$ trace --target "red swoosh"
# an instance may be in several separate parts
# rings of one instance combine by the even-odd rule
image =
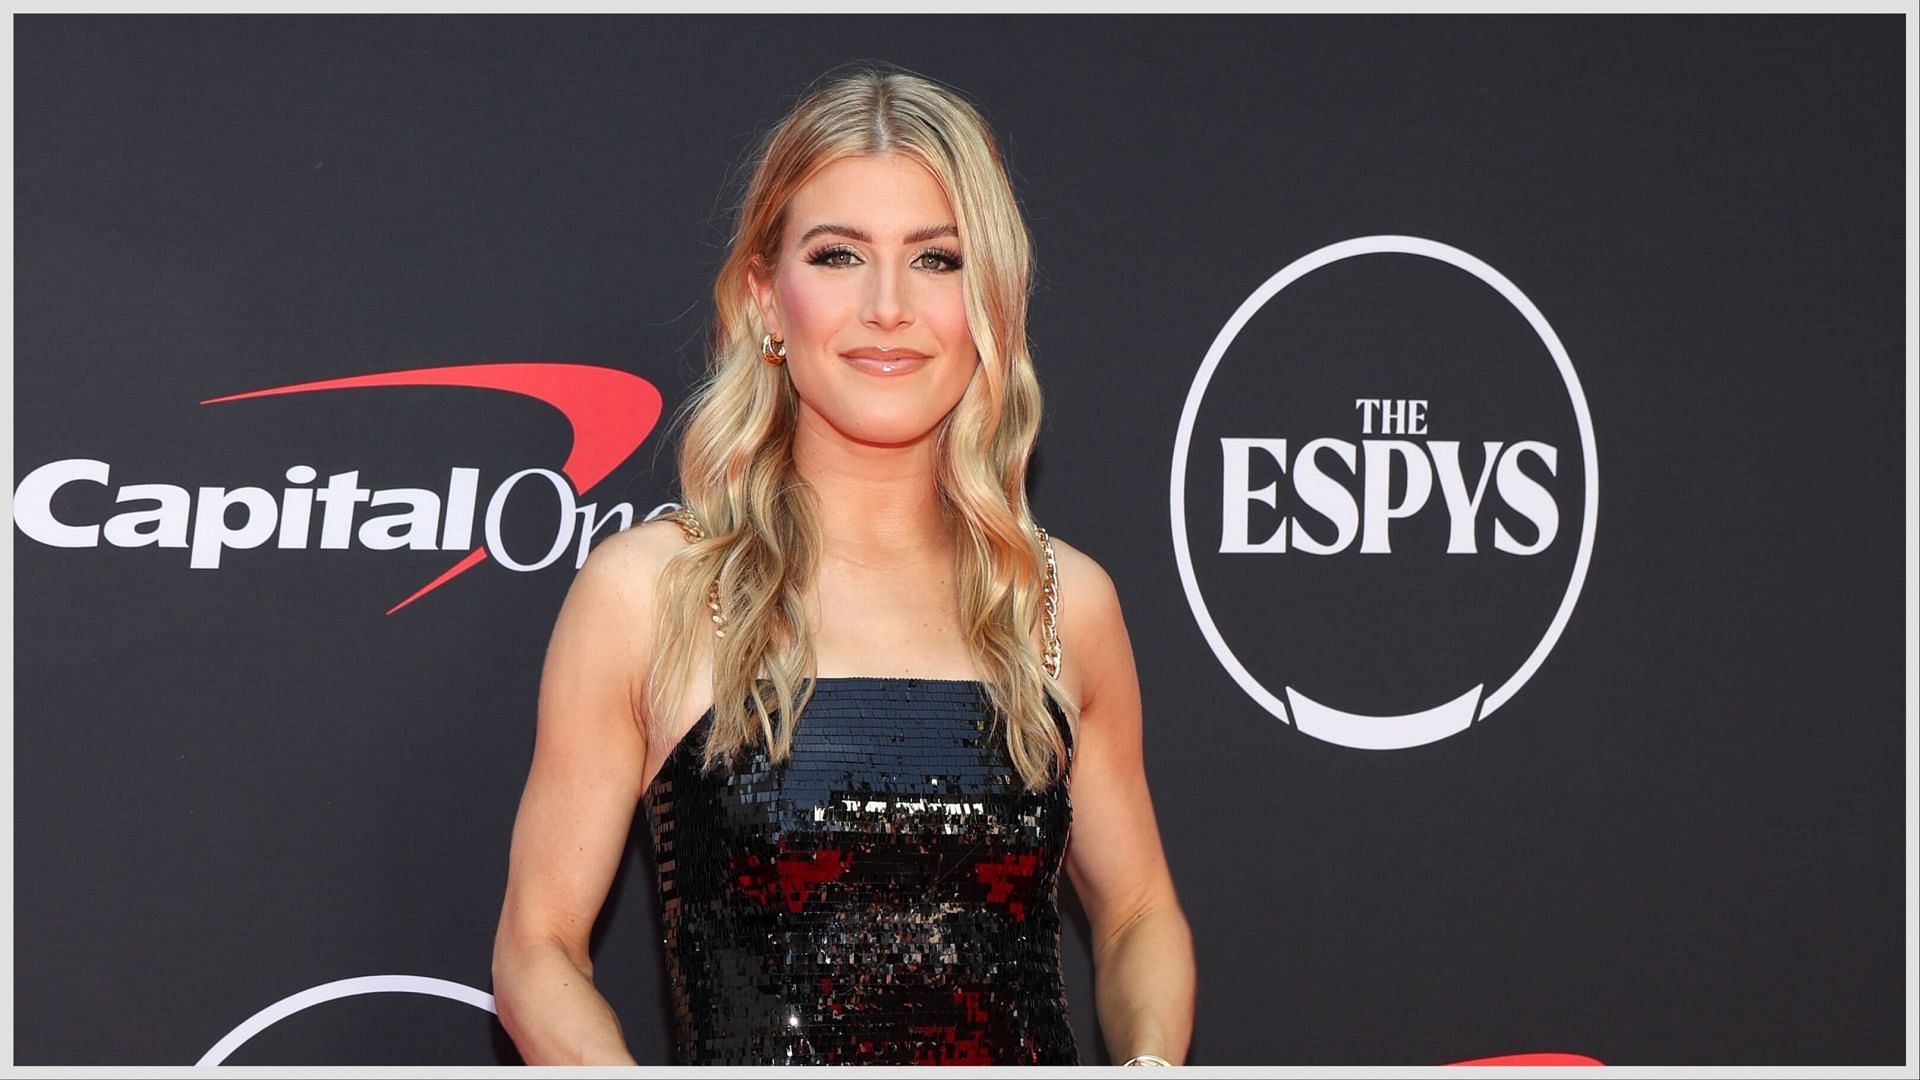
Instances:
[[[397,386],[465,387],[503,390],[539,400],[559,410],[571,425],[574,443],[561,470],[582,495],[631,455],[652,431],[662,411],[662,396],[651,383],[633,374],[604,367],[569,363],[511,362],[412,369],[285,385],[203,400],[203,405],[269,396],[325,390]],[[474,549],[453,566],[386,612],[391,615],[487,558],[484,546]]]

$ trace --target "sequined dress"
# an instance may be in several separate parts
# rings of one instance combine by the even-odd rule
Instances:
[[[845,676],[820,679],[795,731],[791,761],[774,768],[758,748],[728,769],[702,774],[699,751],[713,716],[710,709],[665,760],[643,799],[655,853],[678,1064],[1079,1064],[1060,969],[1057,887],[1072,814],[1064,781],[1030,794],[1021,788],[980,682]],[[1071,753],[1071,728],[1051,701],[1048,706]]]

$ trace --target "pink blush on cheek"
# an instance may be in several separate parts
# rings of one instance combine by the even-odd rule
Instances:
[[[819,275],[807,274],[811,268],[799,263],[776,286],[783,332],[791,356],[797,344],[804,351],[813,353],[812,343],[831,340],[835,329],[858,321],[857,305],[852,299],[834,295],[845,290],[845,285],[835,288],[838,283],[818,280]]]

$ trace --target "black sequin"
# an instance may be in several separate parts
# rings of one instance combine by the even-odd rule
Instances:
[[[1064,781],[1030,794],[1020,786],[982,686],[978,681],[849,677],[820,679],[796,730],[791,761],[771,768],[761,748],[741,756],[733,770],[701,774],[699,753],[713,714],[705,714],[663,764],[644,798],[656,860],[678,1064],[1079,1064],[1060,968],[1057,886],[1072,814]],[[1055,705],[1048,705],[1071,749],[1071,731]]]

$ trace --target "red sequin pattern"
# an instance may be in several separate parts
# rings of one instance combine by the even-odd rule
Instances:
[[[663,764],[644,800],[654,849],[678,1064],[1078,1064],[1059,965],[1058,880],[1072,813],[1064,781],[1030,794],[1021,788],[979,682],[844,677],[820,680],[796,731],[792,761],[773,769],[759,752],[743,756],[730,771],[701,772],[698,751],[711,717],[704,717]],[[1070,746],[1071,734],[1056,710],[1055,718]]]

